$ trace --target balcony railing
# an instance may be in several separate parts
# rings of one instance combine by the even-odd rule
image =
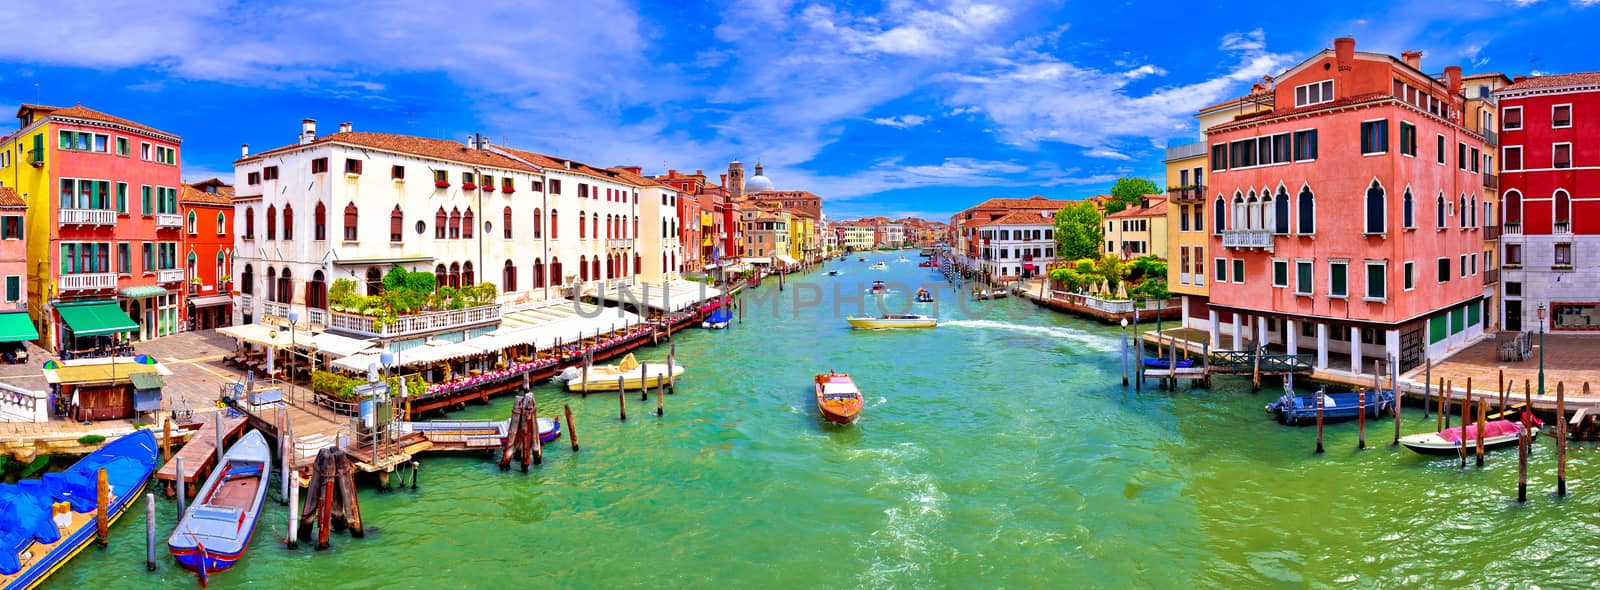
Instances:
[[[1171,187],[1167,188],[1170,199],[1174,202],[1200,202],[1205,200],[1205,187],[1202,185],[1189,185],[1191,186]]]
[[[1486,145],[1490,147],[1495,147],[1499,145],[1497,132],[1492,130],[1484,130],[1480,132],[1484,136]]]
[[[1502,229],[1499,225],[1489,225],[1482,228],[1484,232],[1483,237],[1484,240],[1497,240],[1501,237]]]
[[[311,308],[307,310],[307,315],[309,323],[314,327],[321,328],[326,328],[328,324],[328,310]]]
[[[71,291],[115,289],[117,283],[118,275],[114,273],[76,273],[63,275],[59,278],[59,288],[61,292]]]
[[[155,215],[155,225],[159,228],[181,228],[183,225],[183,216],[173,213],[159,213]]]
[[[1244,230],[1224,230],[1222,234],[1223,248],[1260,248],[1272,251],[1274,244],[1274,237],[1270,229],[1246,229]]]
[[[248,310],[253,310],[253,295],[248,293],[240,293],[240,303],[241,309]]]
[[[631,248],[633,244],[633,239],[607,239],[607,248],[612,249]]]
[[[59,224],[63,226],[72,225],[116,225],[116,211],[107,209],[59,209]]]
[[[1482,173],[1482,184],[1485,189],[1498,190],[1498,177],[1496,174],[1488,173]]]
[[[263,301],[263,318],[287,320],[289,313],[289,305],[284,303],[272,301]]]
[[[1500,282],[1500,269],[1493,269],[1483,271],[1483,281],[1485,286],[1497,284]]]
[[[1515,235],[1522,235],[1522,226],[1521,222],[1508,222],[1503,225],[1503,234],[1508,236]]]
[[[1169,145],[1165,152],[1165,160],[1170,161],[1202,156],[1206,154],[1206,144],[1203,142],[1191,142],[1179,145]]]
[[[463,329],[471,326],[499,322],[501,315],[501,308],[498,303],[465,309],[438,311],[398,317],[388,322],[380,322],[378,318],[345,312],[333,311],[329,313],[329,329],[370,337],[391,338]]]
[[[158,282],[163,284],[180,282],[184,280],[185,276],[185,269],[162,269],[157,271],[157,278]]]

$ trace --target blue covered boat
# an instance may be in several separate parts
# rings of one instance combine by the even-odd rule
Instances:
[[[727,327],[733,318],[733,313],[724,307],[719,307],[710,314],[702,323],[702,327],[708,329],[722,329]]]
[[[1154,369],[1165,369],[1169,368],[1169,359],[1165,358],[1143,358],[1143,364],[1145,368]],[[1176,363],[1176,368],[1190,368],[1194,366],[1194,359],[1178,359]]]
[[[1323,420],[1327,422],[1356,419],[1363,411],[1370,417],[1378,417],[1387,411],[1392,411],[1395,399],[1392,391],[1375,391],[1367,393],[1364,407],[1360,402],[1359,392],[1337,393],[1321,393],[1323,405]],[[1314,423],[1317,415],[1317,393],[1302,395],[1285,393],[1281,398],[1265,407],[1267,412],[1273,413],[1280,422],[1289,425]]]
[[[157,443],[150,430],[140,430],[111,441],[62,472],[48,473],[40,479],[0,485],[0,588],[11,590],[34,588],[89,544],[96,534],[97,482],[99,469],[106,469],[109,487],[108,522],[115,523],[144,491],[157,463]]]
[[[270,448],[260,431],[251,430],[228,450],[203,486],[169,538],[169,550],[182,567],[199,572],[202,577],[230,568],[242,558],[249,545],[266,494],[271,458]]]

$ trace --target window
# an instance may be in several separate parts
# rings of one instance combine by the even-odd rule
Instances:
[[[9,215],[0,220],[0,239],[13,240],[20,240],[23,236],[23,216]]]
[[[393,165],[391,168],[391,179],[398,180],[405,180],[405,167],[402,165]]]
[[[470,172],[462,172],[461,176],[463,188],[467,190],[471,190],[476,187],[474,174]]]
[[[357,240],[358,209],[353,202],[349,202],[344,210],[344,216],[343,239],[347,241],[353,241]]]
[[[128,275],[132,273],[131,260],[131,245],[127,242],[121,242],[117,244],[117,252],[118,272],[123,275]]]
[[[187,230],[189,235],[197,235],[198,231],[198,222],[196,213],[194,211],[190,211],[187,216],[186,223]]]
[[[1217,258],[1214,262],[1215,271],[1214,276],[1217,282],[1227,282],[1227,260],[1222,258]]]
[[[269,206],[266,212],[266,239],[270,241],[276,239],[277,229],[277,211],[275,206]]]
[[[261,172],[249,172],[247,175],[247,184],[252,185],[256,185],[260,184],[261,180]]]
[[[1309,260],[1296,260],[1296,281],[1295,294],[1309,296],[1313,293],[1313,262]]]
[[[1274,287],[1288,287],[1288,264],[1286,260],[1273,259],[1272,264],[1273,274],[1272,278]]]
[[[1293,132],[1293,159],[1296,161],[1308,161],[1317,159],[1317,130],[1313,129]]]
[[[1333,81],[1331,79],[1295,87],[1296,107],[1301,107],[1334,101],[1333,90]]]
[[[1554,266],[1558,268],[1571,269],[1573,265],[1572,248],[1572,244],[1568,243],[1558,243],[1554,245]]]
[[[1572,107],[1570,104],[1554,105],[1552,111],[1552,128],[1564,128],[1571,127],[1571,117]]]
[[[225,236],[227,232],[227,222],[225,213],[219,212],[216,218],[216,224],[215,228],[217,236]]]
[[[156,264],[156,260],[154,248],[154,244],[145,241],[141,246],[142,259],[143,263],[143,272],[146,274],[153,274]]]
[[[390,221],[390,238],[391,242],[401,242],[403,239],[403,212],[397,204],[391,212]]]
[[[346,174],[360,175],[362,172],[362,168],[363,164],[362,160],[356,159],[352,159],[346,158],[344,166],[344,170]]]
[[[328,158],[324,157],[311,160],[311,170],[313,174],[322,173],[326,173],[328,170]]]
[[[1410,291],[1414,289],[1414,262],[1410,261],[1406,261],[1403,265],[1403,271],[1402,275],[1403,285],[1403,290]]]
[[[446,239],[447,228],[449,224],[448,219],[448,213],[441,207],[436,211],[435,220],[435,239]]]
[[[1504,152],[1502,158],[1502,170],[1507,172],[1512,171],[1518,171],[1522,169],[1522,150],[1521,146],[1510,146],[1504,148]]]
[[[120,214],[127,214],[128,183],[124,182],[118,182],[116,186],[116,211]]]
[[[1509,297],[1520,297],[1522,294],[1522,282],[1511,282],[1509,281],[1505,283],[1505,295]]]
[[[1212,171],[1223,171],[1227,169],[1228,159],[1227,154],[1228,154],[1226,144],[1214,144],[1211,149],[1211,167]]]
[[[1554,222],[1559,226],[1555,228],[1559,233],[1565,233],[1570,230],[1571,208],[1571,200],[1568,191],[1557,189],[1553,195],[1554,215]]]
[[[1291,230],[1291,214],[1290,216],[1291,206],[1289,196],[1284,188],[1280,187],[1276,196],[1273,201],[1274,223],[1274,234],[1289,234]]]
[[[1440,193],[1436,200],[1436,228],[1443,229],[1447,227],[1446,219],[1447,217],[1446,202],[1444,194]]]
[[[1451,274],[1450,269],[1451,265],[1448,257],[1441,257],[1437,259],[1436,280],[1440,283],[1444,283],[1449,281]]]
[[[1472,146],[1469,150],[1470,171],[1476,173],[1480,172],[1480,152],[1478,148]]]
[[[152,215],[154,211],[154,198],[153,187],[144,184],[141,188],[141,211],[143,215],[148,216]]]
[[[474,233],[475,217],[472,210],[469,208],[463,213],[462,220],[462,230],[461,237],[467,239],[473,238]]]
[[[1457,164],[1459,170],[1467,170],[1468,166],[1468,153],[1466,144],[1463,142],[1458,142]]]
[[[514,179],[509,177],[501,177],[501,189],[503,193],[508,194],[515,192],[515,188]]]
[[[120,156],[126,157],[130,155],[130,143],[128,139],[124,137],[117,137],[115,142],[116,148],[116,154]]]
[[[326,240],[327,231],[326,233],[327,214],[325,206],[319,201],[314,208],[313,217],[313,239],[317,241],[322,241]]]
[[[1388,153],[1387,120],[1374,120],[1361,122],[1361,150],[1363,155],[1372,155]]]
[[[1468,276],[1468,262],[1466,253],[1459,255],[1458,270],[1460,278],[1464,278]]]
[[[162,146],[155,146],[155,161],[162,164],[173,165],[177,165],[176,153],[176,149]]]
[[[249,240],[253,240],[255,236],[254,231],[254,221],[253,208],[247,207],[245,211],[245,239]]]
[[[1366,271],[1366,294],[1364,299],[1380,301],[1384,300],[1386,296],[1386,262],[1380,261],[1367,261],[1365,265]]]
[[[1522,246],[1519,244],[1505,244],[1505,252],[1504,265],[1508,267],[1520,267],[1522,264],[1522,258],[1521,254]]]
[[[1366,214],[1365,233],[1370,235],[1375,234],[1386,234],[1385,192],[1377,180],[1374,180],[1367,191],[1366,200]]]
[[[1508,131],[1522,129],[1522,107],[1508,107],[1503,110],[1502,117],[1502,129]]]
[[[588,198],[589,192],[589,185],[585,183],[578,183],[578,198]]]
[[[550,213],[550,217],[549,226],[551,239],[558,239],[558,210],[552,209]],[[557,263],[554,260],[553,265]]]
[[[512,239],[512,228],[513,214],[511,209],[509,206],[504,208],[503,212],[502,229],[504,239]]]
[[[1446,137],[1442,134],[1436,135],[1436,163],[1440,165],[1445,165],[1447,160],[1446,149]]]
[[[1347,270],[1348,262],[1344,261],[1330,261],[1329,266],[1329,298],[1343,298],[1347,296]]]
[[[1474,253],[1469,256],[1469,274],[1474,276],[1478,274],[1478,253]]]
[[[1399,128],[1400,151],[1402,155],[1415,157],[1417,152],[1416,139],[1416,130],[1415,126],[1407,122],[1401,122]]]
[[[141,142],[141,159],[145,161],[153,161],[152,145],[147,142]]]
[[[1403,218],[1403,228],[1408,229],[1414,229],[1414,199],[1411,191],[1408,187],[1403,194],[1402,212]]]
[[[1245,261],[1242,259],[1233,259],[1233,282],[1241,284],[1244,283],[1245,277]]]
[[[1307,186],[1302,188],[1297,198],[1297,209],[1298,233],[1302,235],[1313,235],[1315,231],[1315,214],[1314,195]]]
[[[1557,143],[1553,145],[1553,167],[1559,169],[1571,168],[1571,143]]]

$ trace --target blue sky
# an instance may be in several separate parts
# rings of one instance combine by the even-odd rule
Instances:
[[[258,151],[293,142],[303,117],[316,118],[322,133],[350,120],[358,130],[457,138],[479,131],[495,140],[605,165],[636,164],[651,172],[702,168],[713,174],[731,160],[762,161],[779,188],[816,191],[833,218],[880,214],[940,217],[987,197],[1039,194],[1069,199],[1103,193],[1120,174],[1160,178],[1162,150],[1170,140],[1195,137],[1194,110],[1230,97],[1348,34],[1366,51],[1424,50],[1426,72],[1459,63],[1469,72],[1566,72],[1599,70],[1591,33],[1600,23],[1600,0],[1233,2],[1225,12],[1203,2],[921,1],[736,0],[724,2],[533,1],[237,2],[222,0],[122,1],[58,0],[48,10],[0,12],[7,40],[0,48],[0,109],[11,114],[18,103],[83,104],[182,135],[186,180],[229,175],[241,142]]]

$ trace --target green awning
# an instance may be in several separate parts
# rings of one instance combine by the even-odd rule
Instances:
[[[168,289],[160,286],[145,285],[139,286],[131,286],[122,288],[119,292],[123,297],[136,299],[157,296],[165,295],[169,293]]]
[[[98,302],[94,304],[66,306],[56,306],[57,311],[76,337],[99,336],[137,331],[139,327],[115,302]]]
[[[129,377],[136,390],[158,390],[164,387],[164,381],[161,375],[153,370],[148,372],[132,373]]]
[[[29,316],[26,312],[0,314],[0,342],[20,342],[37,340],[39,336]]]

